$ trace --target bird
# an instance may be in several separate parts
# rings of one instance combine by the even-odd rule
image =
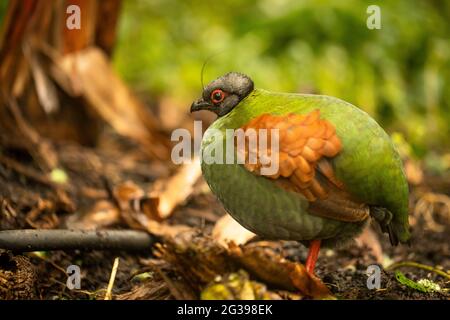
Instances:
[[[218,116],[203,134],[201,145],[202,159],[201,164],[202,174],[212,192],[219,200],[230,215],[245,228],[263,238],[277,240],[294,240],[309,246],[305,267],[308,273],[314,275],[320,248],[344,245],[359,235],[372,219],[378,223],[383,233],[387,234],[392,245],[409,242],[408,203],[409,194],[408,185],[400,156],[389,136],[377,122],[365,112],[352,104],[331,96],[295,93],[279,93],[256,88],[250,76],[237,72],[230,72],[209,83],[203,90],[201,98],[193,102],[190,109],[191,113],[206,109]],[[276,130],[278,149],[267,142],[261,144],[261,137],[251,146],[247,144],[238,151],[235,140],[235,161],[205,161],[203,156],[226,145],[226,130],[242,131],[245,135],[250,130],[259,133],[262,129],[269,131]],[[276,170],[268,174],[263,172],[268,165],[263,154],[273,156]],[[239,153],[243,161],[237,161]]]

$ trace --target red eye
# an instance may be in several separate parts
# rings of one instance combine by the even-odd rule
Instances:
[[[211,101],[215,104],[217,104],[223,101],[225,97],[225,93],[220,89],[215,89],[211,94]]]

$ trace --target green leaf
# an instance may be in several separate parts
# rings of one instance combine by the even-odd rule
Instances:
[[[403,273],[399,271],[395,271],[395,276],[398,282],[411,288],[424,293],[429,293],[439,291],[441,290],[440,286],[436,284],[430,280],[426,279],[422,279],[417,282],[414,281],[406,277]]]

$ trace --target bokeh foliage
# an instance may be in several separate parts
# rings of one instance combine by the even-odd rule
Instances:
[[[203,63],[211,56],[205,72],[205,83],[230,70],[245,72],[254,79],[258,87],[274,90],[294,92],[312,92],[336,96],[355,104],[368,112],[390,130],[402,132],[413,148],[415,154],[421,156],[429,149],[444,151],[450,146],[450,91],[448,87],[450,76],[450,43],[449,39],[450,2],[446,1],[308,1],[266,0],[232,1],[130,0],[124,4],[115,61],[118,70],[135,88],[150,93],[153,97],[172,96],[187,112],[188,104],[201,92],[200,73]],[[366,26],[368,4],[379,4],[383,20],[381,30],[369,30]]]

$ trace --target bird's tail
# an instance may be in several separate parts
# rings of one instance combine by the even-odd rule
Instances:
[[[370,212],[371,216],[378,222],[381,228],[382,232],[387,233],[389,237],[391,245],[395,246],[401,243],[409,243],[409,237],[410,239],[409,231],[402,224],[395,220],[393,214],[387,209],[383,207],[375,206],[370,206]]]

